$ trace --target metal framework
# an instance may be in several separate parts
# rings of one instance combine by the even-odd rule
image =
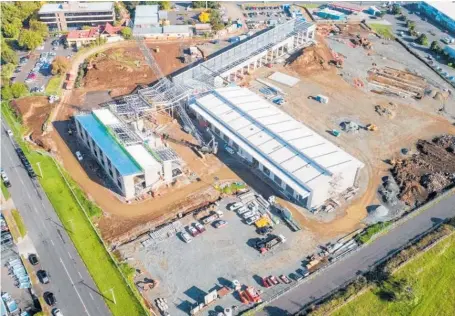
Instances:
[[[141,144],[142,140],[132,131],[125,124],[121,123],[117,124],[113,124],[108,126],[116,136],[117,139],[124,145],[129,146],[127,145]]]

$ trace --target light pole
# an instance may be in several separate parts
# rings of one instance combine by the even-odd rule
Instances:
[[[110,288],[109,290],[111,293],[113,297],[114,304],[116,304],[116,301],[114,292],[113,288]]]
[[[39,169],[41,178],[43,178],[43,175],[42,170],[40,164],[40,162],[37,162],[37,165]]]

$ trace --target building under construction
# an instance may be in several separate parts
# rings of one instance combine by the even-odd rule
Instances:
[[[219,137],[209,128],[201,128],[199,124],[195,124],[188,114],[187,109],[194,108],[194,100],[211,93],[215,93],[216,89],[234,85],[238,81],[242,80],[243,76],[277,59],[288,56],[297,50],[314,42],[315,32],[315,25],[301,20],[292,20],[257,33],[246,39],[217,52],[205,60],[189,65],[170,79],[165,77],[143,41],[138,42],[148,64],[160,80],[151,87],[140,89],[136,93],[122,97],[106,104],[102,110],[95,110],[91,114],[75,116],[78,135],[89,149],[106,172],[128,200],[138,195],[151,190],[163,183],[173,181],[182,171],[182,160],[169,148],[163,146],[157,132],[158,127],[153,118],[158,113],[166,113],[179,119],[184,130],[195,138],[194,148],[200,155],[217,153]],[[296,200],[303,200],[308,196],[301,193]]]

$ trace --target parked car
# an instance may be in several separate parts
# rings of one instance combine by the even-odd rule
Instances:
[[[31,264],[33,265],[37,265],[39,262],[38,258],[36,254],[30,254],[28,258]]]
[[[272,285],[273,287],[273,283],[272,283],[270,279],[269,281],[269,277],[263,277],[262,280],[262,285],[267,288],[271,287]]]
[[[75,152],[77,153],[75,153],[78,160],[81,161],[83,160],[83,158],[82,154],[78,151]]]
[[[46,271],[44,270],[41,270],[37,271],[37,276],[41,283],[46,284],[50,283],[49,282],[49,279]]]
[[[234,155],[235,153],[234,149],[228,146],[225,146],[225,149],[229,154]]]
[[[228,205],[228,210],[236,210],[243,206],[243,203],[239,202],[236,202]]]
[[[303,278],[303,276],[299,274],[295,273],[292,273],[288,276],[290,276],[290,278],[295,280],[296,281],[302,280]]]
[[[241,207],[237,209],[237,213],[240,215],[248,211],[248,209],[244,206]]]
[[[283,283],[287,284],[291,283],[291,281],[288,277],[284,275],[280,275],[279,278]]]
[[[192,224],[194,225],[193,226],[197,229],[199,233],[202,233],[206,231],[204,230],[206,230],[204,226],[198,222],[196,222]]]
[[[59,309],[58,308],[54,308],[52,311],[52,315],[55,316],[63,316],[63,315]]]
[[[52,306],[56,304],[56,300],[55,295],[51,292],[45,292],[43,295],[43,297],[46,303],[50,306]]]
[[[305,277],[309,275],[309,271],[305,268],[300,268],[302,269],[298,269],[295,271],[303,277]]]
[[[7,134],[11,137],[13,137],[13,133],[9,128],[7,131]]]
[[[269,279],[273,284],[274,285],[278,285],[280,282],[279,281],[275,276],[271,275],[270,277],[269,275]]]
[[[250,225],[257,221],[260,217],[259,215],[256,215],[247,219],[246,220],[246,224],[249,225]]]
[[[181,232],[181,237],[186,243],[190,243],[192,240],[191,236],[186,232],[181,231],[183,232]]]
[[[187,229],[191,235],[192,237],[196,237],[199,233],[199,232],[196,228],[192,226],[188,226]]]
[[[9,179],[6,173],[3,169],[0,169],[0,172],[2,180],[4,184],[7,188],[12,186],[11,185],[11,184]]]
[[[257,233],[260,235],[265,235],[271,233],[273,230],[274,229],[270,226],[265,226],[257,229]]]
[[[227,225],[227,221],[222,220],[218,220],[214,222],[213,225],[216,228],[221,228]]]
[[[249,211],[243,214],[242,215],[244,219],[247,219],[256,215],[257,215],[257,212],[253,211]]]

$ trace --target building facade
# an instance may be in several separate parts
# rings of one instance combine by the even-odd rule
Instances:
[[[47,3],[42,6],[38,13],[39,20],[48,25],[49,29],[53,31],[64,31],[81,29],[84,26],[96,26],[103,25],[107,23],[113,23],[115,20],[114,2],[66,2],[64,3]]]
[[[455,32],[455,2],[451,1],[438,1],[436,2],[419,2],[418,5],[420,12],[443,27],[449,31]]]

